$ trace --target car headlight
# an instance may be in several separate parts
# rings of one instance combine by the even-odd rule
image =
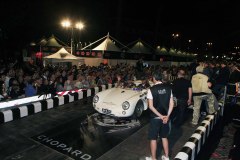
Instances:
[[[93,98],[93,102],[96,103],[99,101],[99,98],[96,94]]]
[[[122,103],[122,108],[125,110],[129,109],[130,105],[130,103],[126,101]]]

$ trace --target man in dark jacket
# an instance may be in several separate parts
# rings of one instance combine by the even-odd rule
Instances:
[[[222,61],[221,64],[221,68],[220,68],[218,76],[216,78],[216,83],[213,89],[213,93],[216,95],[217,99],[220,99],[221,98],[221,94],[223,93],[224,86],[226,86],[229,80],[230,72],[229,68],[227,67],[227,63],[226,61]]]
[[[192,98],[192,86],[191,81],[184,78],[185,74],[185,71],[182,69],[181,68],[178,72],[178,77],[177,79],[173,81],[173,94],[177,99],[177,107],[175,107],[176,113],[177,116],[175,121],[177,126],[179,126],[183,123],[184,119],[184,114],[187,107],[191,104]]]

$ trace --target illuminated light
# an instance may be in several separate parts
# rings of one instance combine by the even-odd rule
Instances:
[[[160,49],[160,46],[157,46],[157,49]]]
[[[30,45],[31,46],[36,46],[36,43],[35,42],[31,42]]]
[[[211,57],[214,58],[214,56]]]
[[[61,23],[62,26],[67,28],[71,26],[71,22],[68,20],[63,20]]]
[[[206,55],[205,57],[207,58],[209,56]]]
[[[82,29],[84,28],[84,24],[81,22],[77,22],[75,25],[76,28],[81,30]]]
[[[218,58],[218,56],[215,57]]]
[[[189,40],[187,41],[190,43],[193,41]]]
[[[178,33],[176,34],[172,34],[173,37],[176,38],[180,36]]]
[[[82,30],[84,28],[84,24],[81,22],[79,22],[75,23],[75,26],[71,24],[70,20],[68,19],[66,19],[62,21],[61,24],[64,28],[71,28],[71,54],[73,54],[73,49],[74,37],[73,39],[74,35],[73,36],[74,32],[73,30],[76,29]],[[78,43],[77,46],[78,48]]]

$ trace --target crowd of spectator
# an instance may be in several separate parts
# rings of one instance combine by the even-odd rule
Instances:
[[[120,79],[126,82],[130,80],[140,79],[140,76],[150,77],[153,70],[157,69],[157,67],[143,67],[144,69],[140,75],[135,66],[131,66],[127,64],[119,64],[112,66],[101,64],[97,67],[93,66],[87,66],[85,65],[68,67],[66,66],[57,66],[49,65],[45,67],[36,66],[30,63],[19,64],[17,63],[12,63],[7,65],[1,64],[0,75],[0,97],[1,101],[14,99],[39,95],[50,93],[54,96],[57,92],[76,89],[89,88],[110,83],[116,83],[120,76]]]
[[[224,61],[218,62],[210,61],[212,62],[202,61],[201,62],[195,61],[187,66],[178,66],[163,67],[160,65],[152,65],[144,66],[142,60],[137,62],[136,66],[121,63],[114,66],[112,66],[101,64],[98,66],[88,66],[84,65],[78,66],[59,66],[49,65],[45,67],[37,66],[31,63],[18,64],[17,62],[9,64],[0,64],[0,101],[3,101],[38,95],[42,95],[50,93],[53,97],[58,92],[71,90],[92,88],[97,86],[116,83],[117,85],[121,84],[130,84],[127,82],[132,82],[135,80],[142,80],[142,82],[147,82],[152,80],[152,74],[157,71],[162,73],[163,76],[162,83],[171,83],[173,94],[178,99],[178,106],[174,108],[179,108],[178,112],[176,115],[176,126],[180,126],[183,122],[185,118],[184,113],[187,106],[193,103],[193,115],[192,124],[197,126],[200,112],[201,103],[196,103],[205,99],[209,101],[213,95],[217,97],[218,101],[222,93],[222,89],[226,86],[240,82],[240,64],[233,62],[228,62]],[[194,85],[200,83],[193,83],[193,80],[197,75],[200,74],[202,78],[207,79],[205,85],[209,91],[205,93],[201,92],[194,92]],[[150,85],[143,83],[144,86],[150,87]],[[214,108],[212,106],[212,112],[214,112]],[[210,92],[212,96],[208,96]]]
[[[162,72],[164,76],[163,82],[171,79],[170,76],[177,77],[179,68],[184,69],[186,73],[185,76],[187,79],[191,79],[191,77],[194,73],[198,65],[204,66],[204,73],[208,76],[210,81],[212,82],[216,89],[216,94],[218,91],[218,87],[224,85],[229,82],[233,83],[235,82],[239,82],[239,71],[240,67],[235,63],[225,64],[227,63],[201,62],[197,62],[193,63],[189,66],[173,66],[166,68],[167,67],[155,66],[139,66],[139,64],[135,66],[131,66],[128,64],[119,64],[112,66],[101,64],[97,67],[93,66],[87,66],[85,65],[68,67],[66,66],[55,66],[51,65],[44,67],[37,66],[31,63],[18,64],[17,62],[9,64],[1,64],[0,75],[0,99],[1,101],[38,95],[49,93],[53,95],[60,91],[77,89],[84,88],[89,88],[110,83],[116,83],[120,77],[124,81],[140,79],[146,78],[150,80],[152,72],[158,70]]]

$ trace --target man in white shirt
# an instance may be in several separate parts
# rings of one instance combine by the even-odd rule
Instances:
[[[149,131],[148,134],[148,138],[150,141],[150,143],[151,157],[146,157],[146,160],[156,160],[157,158],[156,151],[157,153],[157,140],[159,136],[162,138],[162,142],[165,155],[162,155],[162,160],[169,160],[169,149],[168,140],[167,138],[170,133],[171,128],[169,119],[171,112],[172,112],[174,103],[173,100],[172,90],[169,85],[162,83],[162,74],[158,72],[157,72],[153,74],[153,81],[155,85],[150,88],[147,95],[149,109],[151,110]]]

